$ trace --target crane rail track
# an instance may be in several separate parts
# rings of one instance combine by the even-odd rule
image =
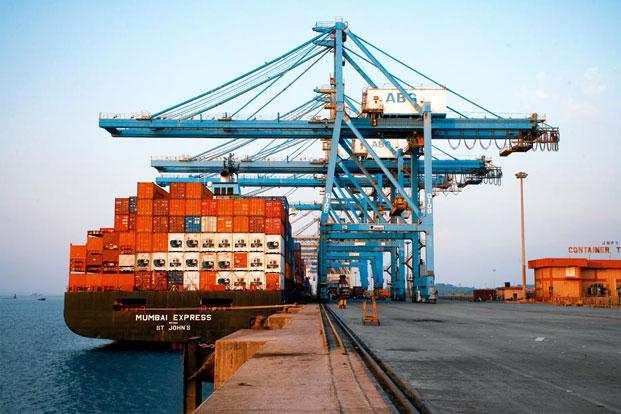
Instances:
[[[339,347],[349,351],[353,350],[357,353],[382,389],[388,396],[399,412],[408,413],[416,413],[429,414],[433,412],[429,404],[425,402],[419,394],[399,378],[396,373],[375,355],[371,349],[351,330],[329,306],[322,304],[321,307],[326,319],[326,331],[330,330],[330,332],[326,332],[326,336],[331,336]],[[342,341],[344,336],[347,341]]]

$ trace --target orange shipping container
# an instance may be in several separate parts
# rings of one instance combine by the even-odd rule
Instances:
[[[84,245],[77,245],[71,244],[70,247],[70,258],[73,259],[80,259],[84,260],[86,257],[86,246]]]
[[[200,216],[201,212],[201,200],[199,199],[186,199],[185,202],[185,215],[188,216]],[[190,184],[194,184],[192,183],[187,183]]]
[[[158,200],[153,200],[153,215],[158,216],[167,216],[169,213],[169,200],[167,199],[162,199]]]
[[[157,199],[168,198],[168,193],[162,188],[151,182],[139,182],[137,185],[137,195],[138,199]]]
[[[215,199],[202,199],[201,202],[201,216],[216,216],[217,214],[217,200]]]
[[[86,275],[84,274],[69,273],[68,290],[71,291],[75,291],[86,290],[87,288]]]
[[[265,216],[271,218],[278,218],[284,221],[285,216],[284,206],[280,200],[266,200],[265,211]]]
[[[173,199],[185,199],[186,197],[186,183],[182,182],[174,182],[169,184],[170,192],[170,198]]]
[[[129,217],[128,224],[128,228],[131,232],[131,230],[136,230],[136,217],[138,217],[134,214],[130,214]]]
[[[237,269],[246,269],[248,266],[248,253],[246,252],[234,252],[234,268]]]
[[[181,233],[185,232],[185,217],[183,216],[170,216],[169,219],[169,224],[168,231],[171,233]]]
[[[233,215],[236,216],[248,216],[249,214],[249,199],[243,198],[238,198],[233,200]]]
[[[136,221],[136,228],[137,232],[152,232],[153,230],[153,216],[137,216]]]
[[[264,233],[265,231],[265,218],[262,216],[249,216],[249,232],[252,233]]]
[[[266,289],[269,290],[279,290],[281,289],[280,282],[281,275],[278,273],[266,273]]]
[[[106,266],[116,266],[118,265],[119,257],[119,250],[117,249],[115,250],[104,250],[103,253],[102,257],[103,265]]]
[[[172,216],[184,216],[185,214],[185,199],[170,199],[169,202],[169,215]]]
[[[247,216],[234,216],[233,219],[233,226],[232,231],[235,233],[248,233],[249,231],[249,217]]]
[[[265,218],[265,234],[270,235],[280,235],[284,238],[285,231],[285,227],[280,218]]]
[[[155,233],[164,232],[168,232],[169,226],[169,217],[167,216],[154,216],[153,219],[153,232]]]
[[[132,254],[135,252],[136,236],[136,232],[123,232],[119,234],[119,249],[121,254]]]
[[[199,290],[204,291],[211,291],[215,290],[217,283],[217,272],[207,271],[201,271],[199,281]]]
[[[111,250],[118,249],[119,239],[119,232],[113,232],[111,233],[104,233],[103,238],[103,249],[106,250]]]
[[[233,217],[231,216],[218,216],[217,219],[217,232],[222,233],[232,233],[233,231]]]
[[[128,215],[129,213],[129,198],[115,198],[115,215]]]
[[[137,215],[140,216],[152,216],[153,214],[153,204],[154,200],[150,199],[138,199],[137,202]]]
[[[153,233],[149,232],[137,232],[136,235],[136,249],[135,249],[137,253],[144,253],[152,251],[152,245]]]
[[[212,198],[213,194],[207,189],[205,185],[199,182],[187,182],[186,185],[186,199],[195,199]]]
[[[116,214],[118,215],[115,215],[114,223],[114,227],[115,231],[121,232],[124,231],[128,231],[129,227],[129,215],[122,215]]]
[[[88,237],[86,247],[87,251],[99,251],[99,252],[103,250],[103,238],[101,237]]]
[[[266,200],[262,198],[253,198],[249,199],[249,215],[254,216],[265,216],[265,202]]]
[[[167,231],[162,233],[153,233],[152,244],[152,251],[155,252],[167,252],[168,250],[168,235]]]
[[[217,215],[220,216],[232,216],[233,214],[233,199],[217,199]]]

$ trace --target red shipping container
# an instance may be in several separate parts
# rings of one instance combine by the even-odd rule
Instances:
[[[266,290],[281,290],[280,281],[280,277],[282,276],[278,273],[267,273],[265,274],[266,278]]]
[[[233,231],[233,217],[231,216],[218,216],[217,219],[217,232],[222,233],[232,233]]]
[[[188,216],[200,216],[201,212],[201,200],[199,199],[186,199],[185,202],[185,215]],[[189,183],[187,184],[191,184],[193,183]]]
[[[233,257],[234,255],[234,268],[237,269],[246,269],[248,266],[248,253],[246,252],[234,252]]]
[[[167,252],[168,250],[168,234],[169,233],[165,232],[158,233],[160,232],[156,233],[153,233],[152,242],[152,251],[155,252]]]
[[[115,198],[115,215],[128,215],[129,213],[129,198]]]
[[[233,199],[217,199],[217,215],[220,216],[232,216],[233,214]]]
[[[214,291],[217,283],[217,272],[209,271],[201,271],[199,281],[199,290],[204,291]]]
[[[115,215],[114,224],[114,228],[116,232],[128,231],[129,227],[129,215],[126,214],[122,215],[117,214]]]
[[[285,227],[280,218],[265,218],[265,234],[272,235],[280,235],[284,238],[285,231]]]
[[[243,198],[238,198],[233,200],[233,215],[236,216],[248,216],[249,214],[249,199]]]
[[[157,199],[168,198],[168,193],[162,188],[151,182],[139,182],[137,185],[137,195],[138,199]]]
[[[167,216],[154,216],[153,219],[153,232],[156,233],[167,233],[169,228],[169,217]]]
[[[102,264],[102,253],[104,252],[98,252],[88,251],[87,254],[86,259],[86,263],[87,267],[100,267]]]
[[[169,216],[169,220],[168,231],[171,233],[181,233],[185,232],[185,217],[183,216]]]
[[[152,216],[153,214],[153,206],[154,200],[150,199],[138,199],[137,202],[137,215],[140,216],[146,216],[144,215]]]
[[[250,216],[249,219],[249,232],[252,233],[264,233],[265,231],[265,218],[262,216]]]
[[[118,266],[119,256],[119,250],[117,249],[115,250],[105,250],[103,251],[102,260],[104,266]]]
[[[132,274],[124,274],[120,273],[116,275],[117,279],[117,289],[121,291],[133,291],[134,289],[134,275]]]
[[[266,200],[262,198],[253,198],[249,199],[249,215],[254,216],[265,216],[265,202]]]
[[[201,202],[201,216],[216,216],[217,214],[217,200],[215,199],[202,199]]]
[[[113,232],[111,233],[104,233],[103,238],[103,249],[106,250],[111,250],[118,249],[119,241],[119,232]]]
[[[199,182],[187,182],[186,185],[186,199],[195,199],[212,198],[213,194],[207,189],[205,185]]]
[[[153,230],[153,216],[137,216],[136,221],[136,228],[137,232],[152,232]]]
[[[185,199],[170,199],[169,202],[169,215],[172,216],[184,216],[185,214]]]
[[[167,272],[165,271],[155,271],[152,275],[152,286],[153,290],[162,291],[164,291],[168,289],[167,280]]]
[[[279,200],[266,200],[265,211],[265,216],[271,218],[279,218],[283,221],[285,218],[285,213],[283,203]]]
[[[184,182],[174,182],[169,184],[170,192],[170,198],[173,199],[185,199],[186,197],[186,183]]]
[[[86,272],[86,245],[76,245],[70,244],[70,272]]]
[[[86,279],[87,275],[83,274],[70,273],[69,275],[68,288],[69,291],[78,291],[85,290],[87,287],[87,283]]]
[[[158,200],[153,200],[153,215],[158,216],[167,216],[169,213],[169,200],[167,199],[162,199]]]
[[[136,290],[142,291],[147,290],[151,290],[153,285],[153,275],[151,271],[136,271],[134,279],[134,286]]]
[[[136,230],[136,217],[138,217],[134,214],[130,214],[129,216],[128,225],[128,230]]]
[[[152,245],[153,233],[149,232],[137,232],[136,235],[136,247],[135,249],[137,253],[146,253],[152,251]]]
[[[249,217],[247,216],[234,216],[233,219],[233,232],[236,233],[248,233],[249,231]]]
[[[87,242],[86,247],[87,251],[100,252],[103,250],[103,238],[101,237],[87,237]]]
[[[135,253],[136,233],[132,231],[133,232],[123,232],[119,234],[119,248],[120,254],[131,254]]]

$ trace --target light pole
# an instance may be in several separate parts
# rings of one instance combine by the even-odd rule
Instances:
[[[520,180],[520,207],[521,229],[521,252],[522,274],[522,288],[524,300],[528,299],[527,298],[526,287],[526,275],[525,252],[525,246],[524,223],[524,210],[523,187],[523,180],[527,177],[527,173],[523,172],[519,172],[515,174],[516,178]]]

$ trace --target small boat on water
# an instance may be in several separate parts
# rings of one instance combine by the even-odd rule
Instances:
[[[44,297],[40,297],[36,299],[39,301],[44,301],[47,299]]]

